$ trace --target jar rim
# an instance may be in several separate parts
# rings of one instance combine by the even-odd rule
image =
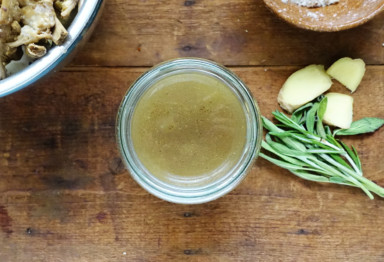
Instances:
[[[175,203],[186,204],[196,204],[208,202],[223,196],[234,188],[244,179],[256,158],[261,147],[262,131],[260,112],[256,102],[246,86],[233,72],[221,65],[211,61],[199,58],[179,58],[164,62],[155,66],[144,73],[133,83],[127,91],[120,105],[117,116],[116,127],[116,136],[118,147],[124,163],[134,180],[150,193],[164,200]],[[217,77],[224,79],[227,87],[237,92],[240,96],[246,117],[247,127],[247,136],[242,156],[229,173],[207,185],[202,187],[192,188],[186,188],[168,184],[158,179],[143,166],[135,153],[133,146],[130,140],[130,124],[135,107],[143,94],[155,83],[168,74],[173,74],[191,71],[212,74]]]

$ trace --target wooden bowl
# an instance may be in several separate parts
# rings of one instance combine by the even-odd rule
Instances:
[[[294,25],[301,28],[317,31],[338,31],[348,29],[362,24],[373,18],[377,14],[384,10],[384,0],[339,0],[339,3],[321,7],[311,8],[300,6],[289,1],[275,0],[264,0],[265,4],[276,14],[281,18]]]

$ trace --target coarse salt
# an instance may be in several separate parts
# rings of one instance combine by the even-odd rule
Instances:
[[[300,6],[311,7],[320,7],[329,5],[334,4],[339,2],[339,0],[288,0],[291,2]],[[287,0],[280,0],[284,3],[286,3],[289,1]]]
[[[315,19],[319,17],[318,16],[316,13],[310,12],[308,10],[307,15],[307,16]]]

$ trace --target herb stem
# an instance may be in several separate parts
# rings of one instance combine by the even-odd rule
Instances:
[[[364,177],[361,167],[361,163],[355,148],[352,145],[352,149],[341,141],[336,139],[329,126],[323,125],[322,120],[326,106],[326,99],[319,102],[311,103],[303,106],[293,113],[291,118],[278,111],[273,112],[274,117],[279,121],[279,125],[277,126],[265,117],[262,117],[263,125],[269,132],[262,143],[262,149],[269,152],[270,154],[274,154],[276,158],[267,155],[261,152],[259,156],[283,168],[287,169],[292,173],[301,178],[318,182],[326,182],[357,187],[361,189],[371,200],[375,197],[372,193],[384,198],[384,188]],[[344,130],[342,134],[348,134],[370,130],[379,128],[383,123],[376,119],[371,119],[360,121],[359,125],[355,125],[354,130]],[[368,129],[361,127],[367,121],[370,125]]]
[[[321,143],[338,151],[339,151],[339,154],[346,158],[356,172],[357,173],[362,176],[363,175],[360,169],[359,169],[351,158],[345,150],[336,146],[329,142],[325,139],[314,135],[308,135],[308,137],[309,137],[316,140]]]

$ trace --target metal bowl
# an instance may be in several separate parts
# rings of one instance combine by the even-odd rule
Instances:
[[[65,61],[69,61],[76,49],[88,39],[95,25],[103,5],[104,0],[95,0],[91,1],[84,1],[83,4],[78,13],[67,30],[68,34],[66,41],[62,45],[51,48],[45,56],[37,60],[23,70],[0,81],[0,97],[8,95],[24,88],[34,83],[51,72],[56,72],[62,65],[63,67]]]

